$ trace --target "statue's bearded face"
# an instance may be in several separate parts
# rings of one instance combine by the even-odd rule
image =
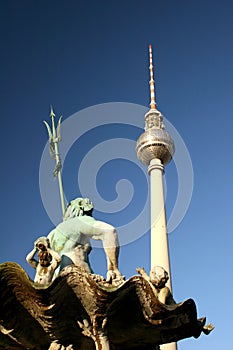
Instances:
[[[91,214],[93,209],[93,203],[87,198],[76,198],[76,199],[70,202],[67,207],[64,216],[64,220],[67,220],[78,216],[82,216],[88,214],[89,212],[91,216]]]

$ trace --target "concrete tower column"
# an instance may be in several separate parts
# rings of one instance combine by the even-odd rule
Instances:
[[[151,206],[151,267],[156,266],[161,266],[167,271],[169,275],[169,279],[167,285],[171,290],[171,276],[170,272],[169,251],[167,234],[166,215],[164,194],[163,175],[164,171],[164,167],[160,159],[155,158],[150,161],[148,168],[148,172],[150,176],[150,184]]]

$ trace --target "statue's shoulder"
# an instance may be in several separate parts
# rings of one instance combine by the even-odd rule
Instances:
[[[72,219],[70,220],[73,220],[73,223],[78,223],[76,224],[80,223],[80,224],[82,223],[90,225],[92,225],[97,221],[94,217],[85,215],[81,216],[79,216]]]
[[[89,216],[83,215],[85,216],[78,216],[73,218],[69,218],[68,220],[63,221],[57,225],[56,229],[58,230],[66,227],[70,227],[70,228],[81,224],[84,223],[88,224],[92,224],[96,222],[96,219],[90,216]]]
[[[73,218],[67,219],[69,220],[64,221],[57,226],[57,229],[67,229],[70,231],[74,230],[76,228],[80,228],[88,226],[92,227],[96,221],[96,219],[91,216],[87,216],[85,215],[83,216],[78,216]]]

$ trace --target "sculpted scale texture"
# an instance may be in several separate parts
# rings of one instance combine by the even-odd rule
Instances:
[[[138,350],[152,350],[157,345],[193,336],[198,337],[203,329],[203,325],[197,319],[195,303],[191,298],[180,304],[166,305],[160,302],[152,289],[148,280],[140,276],[135,276],[117,286],[108,283],[100,276],[87,273],[81,268],[73,265],[66,267],[54,281],[48,286],[43,286],[33,283],[22,268],[14,263],[0,264],[0,278],[1,282],[0,291],[1,298],[0,313],[0,349],[34,349],[41,350],[45,349],[102,350],[111,349],[125,350],[129,349]]]

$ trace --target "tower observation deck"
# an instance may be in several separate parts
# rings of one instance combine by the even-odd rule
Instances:
[[[153,73],[152,48],[150,44],[149,48],[150,62],[150,94],[151,100],[150,104],[151,108],[145,115],[145,131],[139,138],[137,142],[136,149],[137,155],[139,160],[145,165],[149,165],[152,159],[160,159],[163,165],[166,165],[171,159],[173,155],[175,150],[174,143],[170,135],[165,129],[163,122],[163,116],[160,111],[157,110],[155,99],[155,87]]]

